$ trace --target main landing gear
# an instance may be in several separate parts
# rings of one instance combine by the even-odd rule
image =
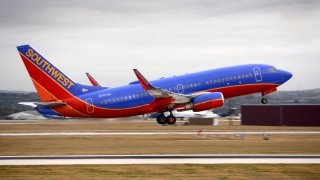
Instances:
[[[167,124],[172,125],[176,123],[176,117],[172,115],[171,111],[170,114],[170,115],[166,117],[165,117],[163,113],[157,117],[157,120],[158,124]]]
[[[261,103],[264,104],[268,104],[268,102],[269,102],[267,98],[263,97],[261,100]]]

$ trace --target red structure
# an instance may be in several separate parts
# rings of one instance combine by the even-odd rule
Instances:
[[[241,125],[250,125],[273,126],[320,126],[320,105],[241,105],[241,119],[242,117]]]

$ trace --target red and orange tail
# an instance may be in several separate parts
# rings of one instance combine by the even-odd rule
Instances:
[[[72,80],[56,67],[52,64],[29,45],[23,45],[17,47],[17,48],[22,59],[30,76],[35,87],[42,101],[52,101],[63,100],[67,99],[86,93],[102,89],[100,87],[88,86],[76,83]]]

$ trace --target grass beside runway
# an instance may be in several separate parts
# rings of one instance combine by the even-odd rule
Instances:
[[[292,127],[244,126],[187,126],[179,124],[175,126],[162,126],[153,121],[147,121],[141,120],[137,121],[113,120],[69,120],[65,121],[57,120],[43,120],[39,121],[7,121],[3,124],[0,120],[0,133],[10,132],[14,133],[21,132],[68,132],[73,131],[82,132],[127,131],[141,132],[145,130],[150,131],[189,131],[194,132],[194,135],[136,135],[132,136],[128,135],[122,136],[118,135],[110,136],[18,136],[14,137],[0,136],[0,155],[38,155],[99,154],[217,154],[215,153],[224,154],[248,154],[252,153],[257,154],[261,153],[266,154],[280,154],[284,153],[289,154],[320,154],[320,135],[268,135],[269,140],[263,140],[262,135],[247,135],[243,137],[237,137],[233,135],[204,135],[198,136],[196,132],[200,129],[204,131],[309,131],[320,131],[320,127]]]
[[[205,131],[320,131],[320,127],[304,127],[270,126],[241,126],[237,125],[231,126],[227,126],[225,121],[219,126],[212,126],[208,125],[204,126],[194,125],[182,125],[186,122],[180,121],[175,125],[171,125],[165,126],[157,124],[155,120],[133,120],[115,119],[111,120],[107,119],[79,119],[77,120],[54,120],[20,121],[0,121],[0,133],[8,133],[29,132],[27,133],[36,132],[57,132],[80,131],[94,131],[98,132],[111,131],[171,131],[193,131],[195,132],[201,129]]]
[[[269,140],[263,140],[262,135],[247,135],[243,137],[237,137],[233,135],[214,135],[200,136],[196,135],[167,135],[127,136],[39,136],[0,137],[0,155],[70,155],[113,154],[320,154],[320,135],[272,135],[268,136]]]
[[[320,165],[289,165],[285,164],[281,165],[239,165],[234,165],[79,165],[57,166],[0,166],[0,179],[82,179],[159,179],[235,179],[239,180],[244,179],[266,179],[270,180],[277,179],[288,179],[292,180],[301,179],[319,179],[320,173]]]

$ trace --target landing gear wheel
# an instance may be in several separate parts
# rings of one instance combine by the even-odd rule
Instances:
[[[157,123],[160,124],[165,124],[166,122],[166,117],[163,115],[159,115],[157,118]]]
[[[263,98],[262,100],[261,98],[261,103],[264,104],[268,104],[268,99],[267,98]]]
[[[176,118],[174,116],[170,115],[171,116],[166,117],[166,122],[167,124],[171,124],[171,125],[176,123]]]

